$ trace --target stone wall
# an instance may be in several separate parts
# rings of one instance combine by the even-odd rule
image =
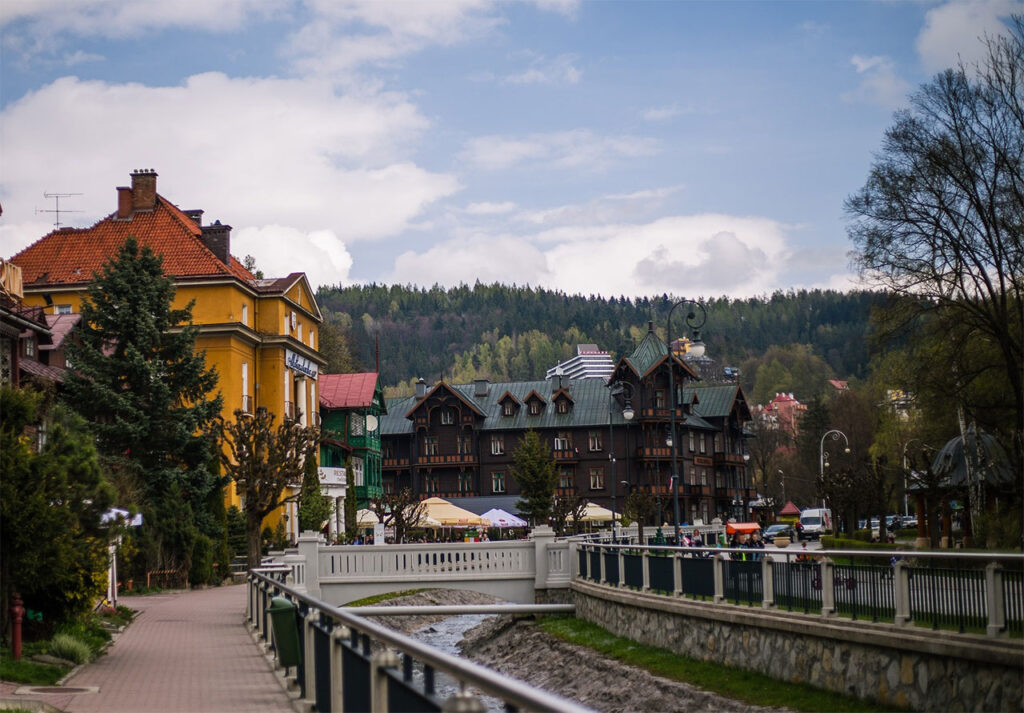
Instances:
[[[623,589],[577,580],[572,585],[576,616],[592,622],[620,636],[696,658],[765,673],[777,679],[798,682],[890,705],[925,711],[1024,711],[1024,645],[1020,640],[1012,641],[831,617],[827,619],[788,612],[693,601]]]

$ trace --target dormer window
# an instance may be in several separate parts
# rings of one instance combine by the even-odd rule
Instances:
[[[510,417],[514,416],[515,412],[515,405],[511,400],[507,400],[503,405],[502,410],[502,414],[506,417]]]
[[[532,400],[529,404],[529,415],[539,415],[541,412],[541,403],[537,400]]]
[[[569,414],[569,403],[567,399],[559,399],[556,404],[556,409],[558,414]]]

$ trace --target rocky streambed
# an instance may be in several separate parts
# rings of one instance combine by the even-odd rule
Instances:
[[[460,626],[469,627],[457,644],[463,656],[532,685],[571,699],[603,713],[627,713],[652,711],[690,713],[732,711],[743,713],[779,712],[783,709],[752,705],[705,691],[691,685],[655,676],[640,668],[628,666],[583,647],[570,644],[545,633],[534,626],[531,620],[500,616],[479,617],[463,615],[455,628],[435,626],[446,617],[402,616],[376,619],[384,624],[436,645],[429,637],[440,632],[444,645],[458,636]],[[499,601],[484,594],[453,590],[429,590],[389,601],[381,605],[478,604]]]

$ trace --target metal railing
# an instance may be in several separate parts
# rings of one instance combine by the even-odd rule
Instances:
[[[338,607],[311,597],[285,583],[290,567],[271,567],[249,571],[247,612],[249,623],[272,648],[273,637],[267,614],[271,599],[276,596],[284,597],[296,606],[299,619],[299,645],[303,655],[295,673],[301,697],[310,701],[318,712],[341,711],[401,711],[482,710],[470,687],[501,700],[506,711],[563,711],[567,713],[591,713],[588,709],[574,702],[534,688],[467,660],[444,653],[407,636]],[[458,692],[443,701],[436,688],[437,672],[445,673],[457,682]]]
[[[585,542],[578,544],[577,576],[589,581],[644,591],[745,606],[767,606],[794,612],[953,630],[961,632],[1024,637],[1024,556],[1016,554],[963,553],[841,550],[792,552],[781,549],[695,548]]]

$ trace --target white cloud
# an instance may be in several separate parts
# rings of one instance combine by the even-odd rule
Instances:
[[[935,72],[954,66],[962,59],[968,66],[984,58],[986,51],[981,39],[986,35],[1006,34],[1007,30],[1002,20],[1016,14],[1024,14],[1024,3],[1019,0],[977,0],[966,2],[949,2],[929,10],[925,17],[925,23],[917,38],[916,47],[923,64],[928,71]]]
[[[73,53],[67,54],[64,55],[63,63],[69,67],[84,63],[102,61],[106,58],[99,54],[83,52],[82,50],[78,50]]]
[[[572,293],[639,296],[661,293],[748,296],[770,292],[778,286],[779,275],[786,271],[789,254],[787,227],[771,219],[707,214],[663,217],[646,223],[591,225],[565,225],[535,233],[513,235],[496,228],[491,234],[482,230],[435,245],[423,253],[406,252],[397,259],[388,282],[451,285],[484,281],[540,285]]]
[[[326,230],[344,242],[393,236],[405,230],[430,204],[459,190],[455,177],[425,170],[405,158],[428,124],[415,107],[398,94],[338,95],[326,82],[272,79],[231,79],[217,72],[190,77],[183,86],[153,87],[63,78],[21,98],[0,113],[0,152],[5,156],[0,186],[6,229],[3,252],[10,255],[42,235],[36,230],[21,232],[16,226],[29,227],[43,191],[84,192],[66,207],[86,211],[71,217],[86,226],[116,209],[115,186],[125,185],[133,168],[152,167],[160,174],[157,190],[182,208],[205,208],[207,220],[219,219],[241,231],[248,227],[278,225],[310,236]],[[260,261],[267,275],[292,271],[290,255],[299,248],[282,242],[277,262]]]
[[[514,202],[508,201],[496,203],[494,202],[478,202],[469,204],[463,209],[466,214],[473,215],[490,215],[507,214],[515,210],[517,206]]]
[[[582,72],[576,68],[575,64],[578,60],[578,56],[573,54],[564,54],[549,60],[542,56],[536,57],[530,62],[530,66],[522,72],[504,77],[503,82],[509,84],[542,84],[546,85],[577,84],[582,76]]]
[[[236,256],[252,255],[255,259],[257,269],[262,270],[267,277],[282,277],[285,269],[289,272],[301,271],[305,273],[314,289],[321,285],[344,285],[350,282],[350,273],[353,261],[343,241],[331,230],[312,231],[307,233],[293,227],[277,225],[266,225],[233,231],[231,249]],[[282,252],[287,254],[287,267],[283,268]]]
[[[856,71],[862,78],[857,88],[842,95],[843,101],[875,104],[884,108],[892,109],[904,104],[911,87],[909,83],[899,77],[890,58],[883,56],[872,56],[854,55],[850,60]]]
[[[666,121],[685,114],[689,114],[694,112],[693,107],[682,107],[677,104],[673,104],[669,106],[659,107],[651,107],[645,110],[642,115],[646,121],[657,122]]]
[[[474,167],[484,170],[503,170],[525,163],[545,166],[551,168],[573,168],[586,165],[589,170],[601,170],[620,160],[655,155],[658,145],[656,140],[628,135],[618,136],[600,136],[589,130],[578,129],[569,131],[530,135],[523,138],[509,138],[501,136],[483,136],[468,141],[460,155],[463,160]]]

